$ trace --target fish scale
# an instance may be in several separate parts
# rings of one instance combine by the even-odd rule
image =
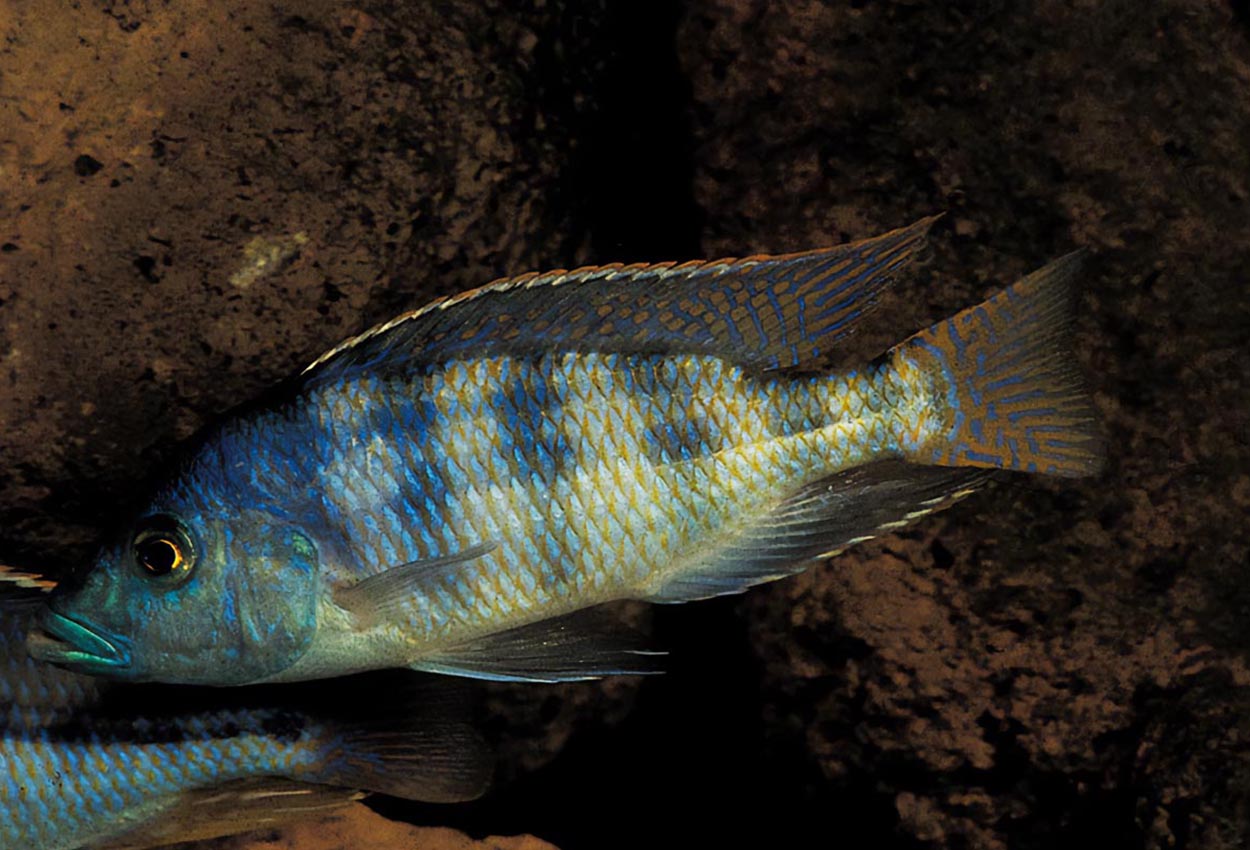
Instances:
[[[569,354],[446,365],[432,384],[448,389],[419,430],[426,435],[425,458],[455,457],[467,450],[483,461],[480,469],[464,475],[461,491],[448,493],[447,513],[472,517],[456,545],[461,548],[490,539],[498,549],[445,580],[445,615],[437,621],[413,609],[401,630],[423,643],[483,632],[510,618],[522,624],[536,611],[557,612],[575,589],[590,604],[642,586],[671,559],[683,558],[682,544],[715,535],[733,513],[748,513],[784,492],[862,461],[869,453],[892,450],[894,440],[942,425],[937,415],[920,422],[918,411],[932,410],[926,386],[889,369],[804,379],[755,378],[714,358]],[[523,424],[509,415],[515,398],[536,409],[539,396],[561,405],[543,418],[560,424],[574,455],[557,481],[523,475],[498,447],[507,420],[528,430],[535,452],[555,454],[550,440],[539,442],[533,420]],[[699,441],[685,447],[686,462],[669,463],[663,454],[648,457],[646,435],[658,418],[681,433],[691,429]],[[359,481],[359,492],[339,495],[344,507],[386,487],[375,482],[405,461],[397,449],[385,464],[356,466],[343,480]],[[367,554],[381,564],[439,556],[410,533],[400,538],[408,549],[384,559],[376,548]],[[540,537],[539,527],[557,532],[558,564],[536,556],[530,541]],[[802,409],[805,427],[796,438],[769,415],[770,410]],[[534,507],[553,496],[572,507],[562,525]],[[621,375],[643,375],[650,393],[629,393]],[[512,382],[493,393],[481,393],[480,383],[506,377]],[[414,499],[405,510],[420,515],[424,503]],[[333,399],[315,402],[334,407]]]
[[[86,846],[147,847],[259,828],[341,806],[361,796],[358,792],[307,783],[325,783],[375,789],[415,799],[460,800],[479,795],[489,774],[488,757],[470,727],[434,694],[387,676],[387,701],[361,708],[350,702],[327,705],[305,689],[296,695],[254,689],[232,701],[170,689],[131,688],[65,671],[30,659],[23,642],[38,609],[33,598],[11,592],[0,578],[0,812],[0,850],[64,850]]]
[[[184,741],[136,743],[133,734],[95,729],[86,741],[77,735],[67,736],[54,728],[31,729],[0,737],[0,808],[11,815],[0,820],[0,848],[75,846],[71,842],[92,824],[98,833],[101,824],[109,824],[116,831],[174,803],[178,795],[190,789],[258,775],[298,776],[316,766],[315,754],[308,745],[290,745],[276,741],[264,730],[263,718],[240,712],[223,712],[201,723],[187,725]],[[208,744],[198,743],[198,739],[237,735],[238,737]]]
[[[85,836],[120,830],[174,804],[180,794],[192,789],[257,775],[305,775],[315,764],[315,753],[306,745],[292,746],[272,738],[258,715],[224,711],[207,722],[185,724],[183,741],[135,742],[134,728],[93,729],[86,739],[76,728],[44,727],[6,733],[0,742],[0,801],[8,815],[0,825],[0,848],[21,848],[74,846]],[[226,735],[242,736],[231,740],[202,744],[199,740]]]

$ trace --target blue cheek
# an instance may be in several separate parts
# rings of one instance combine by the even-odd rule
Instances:
[[[221,613],[221,620],[225,627],[232,630],[237,628],[239,621],[235,595],[229,592],[223,594]]]

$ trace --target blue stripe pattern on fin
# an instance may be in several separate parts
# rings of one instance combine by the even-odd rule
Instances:
[[[950,423],[946,438],[918,449],[911,457],[916,461],[958,466],[1007,469],[1075,477],[1098,473],[1105,456],[1096,413],[1070,344],[1074,301],[1071,283],[1081,268],[1083,252],[1076,252],[1052,262],[984,301],[922,332],[894,349],[922,361],[944,388]]]
[[[875,304],[880,294],[917,255],[936,216],[877,237],[830,248],[784,255],[660,264],[613,265],[521,275],[433,303],[374,328],[333,349],[304,370],[309,385],[339,379],[364,370],[410,368],[414,362],[445,362],[462,355],[557,349],[667,353],[705,353],[760,369],[787,368],[827,356]]]
[[[979,471],[917,465],[897,460],[884,460],[848,469],[804,487],[731,538],[727,545],[696,565],[666,576],[661,585],[645,595],[648,602],[677,603],[742,592],[753,586],[800,572],[817,559],[831,557],[851,546],[905,526],[972,493],[990,477]]]

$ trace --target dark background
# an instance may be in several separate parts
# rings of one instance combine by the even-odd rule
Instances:
[[[1076,246],[1090,249],[1076,339],[1110,443],[1109,464],[1101,478],[1073,483],[1017,477],[914,529],[747,596],[655,612],[656,640],[673,651],[670,675],[656,680],[494,691],[483,713],[505,756],[496,792],[467,807],[424,807],[374,800],[381,813],[472,832],[532,832],[564,848],[821,844],[889,848],[1240,848],[1249,836],[1250,586],[1247,577],[1250,194],[1250,10],[1244,2],[799,2],[303,2],[80,3],[9,0],[0,14],[0,560],[59,570],[85,557],[181,439],[354,332],[428,298],[533,268],[797,250],[875,234],[942,210],[930,265],[901,288],[861,341],[865,357]]]

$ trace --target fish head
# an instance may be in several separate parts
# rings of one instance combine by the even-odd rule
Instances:
[[[27,646],[34,657],[75,671],[118,679],[188,684],[237,685],[264,679],[289,667],[307,650],[315,631],[320,582],[318,548],[299,527],[266,510],[206,507],[169,500],[145,512],[113,541],[103,547],[89,568],[56,587]]]

